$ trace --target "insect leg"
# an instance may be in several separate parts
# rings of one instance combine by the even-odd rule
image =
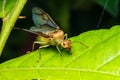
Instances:
[[[58,45],[56,45],[56,47],[57,49],[60,54],[61,60],[62,58],[62,54],[60,50]]]
[[[35,44],[46,44],[46,42],[35,41],[32,46],[32,52],[34,50]]]
[[[45,42],[35,41],[33,44],[32,48],[32,52],[34,49],[35,44],[48,44]],[[39,48],[39,50],[41,48],[48,47],[50,45],[42,45],[44,46],[40,46]],[[39,51],[39,60],[37,61],[38,63],[41,58],[41,54],[40,50]]]
[[[64,37],[66,40],[68,36],[65,32]]]
[[[47,47],[51,45],[42,45],[44,46],[40,46],[39,49]],[[41,54],[40,49],[39,51],[40,55],[39,53],[39,59],[41,59]]]
[[[32,52],[34,49],[35,44],[38,44],[40,42],[36,41],[35,41],[32,46]]]

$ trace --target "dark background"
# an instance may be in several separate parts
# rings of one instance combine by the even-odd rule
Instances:
[[[32,26],[34,26],[34,24],[32,20],[32,13],[31,11],[33,7],[39,7],[41,8],[49,14],[52,18],[60,27],[64,32],[68,33],[68,35],[69,37],[76,36],[83,32],[90,30],[104,29],[112,27],[114,25],[119,25],[120,23],[120,14],[114,16],[105,9],[102,18],[101,22],[99,25],[100,18],[102,14],[103,8],[103,7],[94,2],[90,0],[86,1],[88,0],[28,0],[28,1],[23,10],[21,13],[21,16],[26,16],[26,18],[24,19],[18,19],[15,25],[17,27],[25,28],[28,29]],[[8,40],[4,49],[1,57],[0,58],[0,62],[2,62],[12,58],[20,56],[26,53],[26,52],[31,50],[33,41],[34,41],[36,36],[30,33],[25,32],[20,30],[13,30],[10,35]],[[0,22],[1,26],[2,24],[2,19]],[[119,7],[120,9],[120,6]]]

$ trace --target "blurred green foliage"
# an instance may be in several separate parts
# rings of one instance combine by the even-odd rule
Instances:
[[[26,16],[26,18],[24,19],[18,19],[15,26],[29,29],[30,27],[34,25],[32,21],[32,14],[31,12],[32,8],[36,6],[41,8],[47,12],[60,27],[62,29],[66,32],[68,33],[69,37],[72,36],[74,36],[86,31],[101,28],[109,28],[114,25],[119,24],[120,24],[120,13],[119,9],[120,7],[119,2],[120,4],[119,0],[28,0],[28,1],[26,5],[21,13],[21,15]],[[0,61],[2,62],[8,59],[21,55],[21,54],[26,52],[29,50],[31,50],[32,44],[35,38],[35,36],[31,34],[22,31],[14,30],[13,30],[4,49],[2,56],[0,57]],[[104,11],[101,22],[98,26],[98,23],[102,14],[102,13],[104,9]],[[2,12],[1,14],[2,10],[0,6],[0,17],[3,17]],[[104,5],[105,6],[105,10],[104,7]],[[0,3],[1,5],[1,0]],[[99,26],[98,28],[96,27]],[[106,7],[105,5],[106,4]],[[2,25],[2,22],[1,23]]]

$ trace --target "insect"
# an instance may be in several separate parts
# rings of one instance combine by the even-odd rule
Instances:
[[[40,8],[36,7],[35,6],[32,10],[32,15],[33,21],[35,25],[35,27],[31,27],[29,30],[21,28],[18,28],[28,32],[30,32],[37,35],[36,41],[34,41],[32,48],[32,52],[34,49],[35,44],[39,44],[40,45],[39,49],[42,48],[44,48],[50,46],[55,46],[59,52],[60,54],[60,56],[62,56],[61,52],[59,48],[59,45],[66,49],[66,50],[71,51],[71,42],[69,39],[68,41],[67,34],[64,34],[64,33],[59,27],[52,19],[47,13]]]

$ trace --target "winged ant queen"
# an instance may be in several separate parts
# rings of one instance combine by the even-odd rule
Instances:
[[[36,7],[35,6],[32,10],[32,15],[33,21],[35,25],[35,27],[31,27],[29,30],[21,28],[15,27],[15,29],[19,29],[32,33],[37,35],[36,40],[37,41],[34,41],[32,48],[32,52],[34,49],[35,44],[39,44],[40,45],[39,49],[42,48],[44,48],[50,46],[56,46],[56,47],[60,54],[60,56],[62,56],[61,52],[59,48],[59,44],[60,45],[64,48],[69,51],[71,51],[71,41],[67,38],[67,34],[64,34],[64,33],[59,27],[52,19],[47,13],[40,8]]]

